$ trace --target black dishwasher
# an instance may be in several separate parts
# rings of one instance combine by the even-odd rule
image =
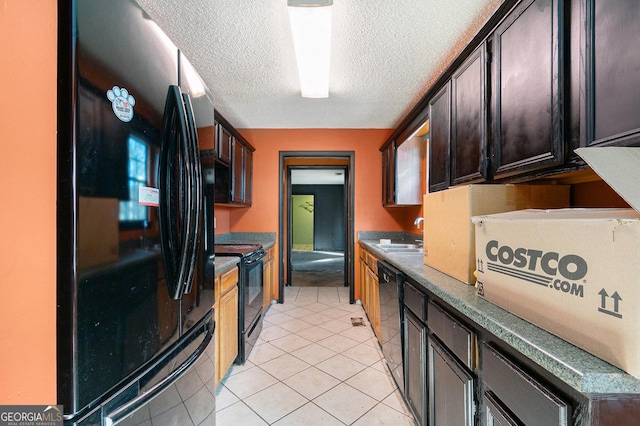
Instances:
[[[383,353],[392,376],[400,389],[404,391],[403,356],[403,329],[404,317],[402,308],[404,275],[398,270],[389,264],[379,260],[377,264],[378,270],[379,291],[380,297],[380,308],[381,344]]]

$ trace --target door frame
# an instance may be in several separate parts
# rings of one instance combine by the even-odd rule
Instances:
[[[349,300],[351,304],[355,303],[354,290],[354,219],[355,155],[354,151],[279,151],[279,215],[278,238],[279,258],[278,303],[284,303],[285,271],[287,271],[286,279],[288,280],[289,272],[286,268],[288,264],[288,256],[290,256],[289,238],[290,228],[288,224],[290,217],[288,209],[291,190],[290,175],[290,168],[297,166],[324,166],[331,165],[331,161],[336,161],[335,168],[346,168],[345,179],[345,227],[346,231],[345,256],[345,282],[349,287]],[[287,160],[297,159],[295,166],[287,164]]]

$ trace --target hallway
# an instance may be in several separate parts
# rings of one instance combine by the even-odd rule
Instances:
[[[329,251],[291,250],[292,286],[299,287],[329,287],[344,286],[345,281],[344,276],[344,264],[345,266],[344,252]]]
[[[413,425],[413,420],[407,411],[401,396],[389,374],[378,344],[361,306],[349,304],[348,287],[285,287],[285,303],[272,305],[266,315],[261,336],[244,366],[233,366],[216,392],[217,426],[246,425]],[[364,318],[364,326],[352,326],[352,318]]]

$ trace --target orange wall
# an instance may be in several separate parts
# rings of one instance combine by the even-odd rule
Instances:
[[[241,129],[241,133],[255,148],[253,168],[253,200],[251,208],[229,209],[229,232],[278,232],[279,172],[279,151],[354,151],[355,175],[355,207],[354,228],[356,233],[361,230],[403,230],[406,220],[404,209],[386,209],[381,206],[381,188],[382,176],[380,147],[393,131],[392,129]]]
[[[215,233],[236,232],[278,232],[279,192],[279,151],[353,151],[355,172],[354,227],[356,240],[358,231],[417,231],[412,221],[420,214],[420,208],[397,208],[385,209],[382,205],[382,172],[380,147],[391,134],[394,129],[241,129],[240,133],[255,147],[253,166],[253,200],[251,208],[229,208],[216,206],[217,227]],[[355,282],[358,282],[359,269],[355,267]],[[359,248],[356,243],[355,249],[356,265]]]
[[[55,0],[13,0],[0,3],[0,55],[3,59],[0,71],[0,85],[2,92],[0,103],[0,143],[3,151],[0,157],[0,197],[2,204],[0,211],[0,284],[2,291],[0,302],[0,404],[54,404],[56,400],[56,193],[56,118],[57,4]]]

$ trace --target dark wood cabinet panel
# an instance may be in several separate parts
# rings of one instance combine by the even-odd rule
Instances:
[[[559,33],[563,27],[559,21],[559,0],[527,0],[520,4],[495,31],[492,41],[493,55],[492,80],[492,115],[493,119],[492,156],[493,170],[496,178],[562,163],[564,156],[561,113],[562,98],[561,81],[562,44]]]
[[[425,325],[406,308],[404,312],[405,321],[404,326],[404,351],[405,395],[406,399],[416,417],[416,423],[419,425],[426,425],[428,419],[426,411],[427,403],[427,396],[426,349],[427,329]]]
[[[218,135],[217,139],[218,143],[217,151],[218,155],[218,160],[226,164],[231,164],[231,157],[233,136],[223,125],[217,124],[218,131]]]
[[[243,203],[247,205],[251,205],[252,201],[252,181],[253,159],[253,152],[245,146],[244,157],[244,192]]]
[[[427,354],[429,365],[428,371],[429,383],[428,393],[429,397],[429,413],[431,426],[464,425],[471,426],[475,423],[474,377],[462,367],[459,363],[436,338],[429,337]]]
[[[485,413],[485,420],[484,424],[488,426],[517,426],[520,424],[511,414],[508,409],[502,406],[502,405],[492,392],[488,391],[484,393],[483,402]]]
[[[489,391],[496,396],[500,406],[505,407],[523,424],[567,425],[571,418],[571,406],[552,391],[552,389],[544,385],[530,375],[492,346],[484,344],[482,348],[483,360],[482,368],[485,385],[485,393]]]
[[[238,140],[234,139],[232,141],[232,165],[231,169],[232,173],[232,197],[231,202],[243,203],[244,197],[244,146]]]
[[[487,179],[486,160],[486,101],[485,54],[484,45],[481,45],[453,75],[451,80],[452,94],[452,115],[451,144],[452,148],[451,177],[453,184],[470,183]]]
[[[429,192],[432,192],[449,188],[450,151],[450,85],[448,82],[429,102],[430,135],[429,144],[428,180]]]
[[[640,38],[640,3],[636,0],[589,0],[587,6],[587,108],[589,116],[588,145],[617,143],[627,145],[640,143],[640,54],[637,50],[637,45]]]
[[[383,206],[395,205],[395,191],[396,181],[395,158],[395,141],[391,141],[382,151],[382,169],[383,173],[382,180],[382,198]]]

